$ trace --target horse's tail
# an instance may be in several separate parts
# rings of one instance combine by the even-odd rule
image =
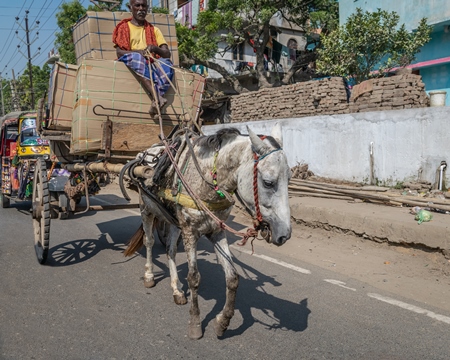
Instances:
[[[143,240],[145,234],[143,229],[143,225],[142,222],[140,226],[138,229],[135,233],[130,239],[127,243],[127,247],[124,252],[124,256],[130,256],[141,249],[144,244]]]

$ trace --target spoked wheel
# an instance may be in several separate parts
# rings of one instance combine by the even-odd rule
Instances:
[[[44,264],[47,259],[49,246],[50,228],[50,199],[47,178],[47,171],[45,161],[41,159],[38,159],[35,164],[33,184],[32,205],[32,213],[34,232],[34,240],[36,255],[39,263]]]
[[[169,232],[170,225],[166,222],[158,219],[159,218],[155,218],[154,223],[154,229],[156,232],[156,234],[161,243],[165,247],[167,247],[167,243]],[[181,240],[181,235],[180,235],[177,241],[177,246],[180,244]]]

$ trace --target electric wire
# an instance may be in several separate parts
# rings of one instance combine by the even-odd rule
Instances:
[[[0,49],[0,53],[3,53],[3,55],[1,59],[0,58],[0,63],[2,62],[6,54],[5,48],[11,35],[14,30],[15,25],[13,23],[13,25],[7,37],[1,50]],[[18,17],[23,9],[27,0],[25,0],[22,6],[19,11],[19,14],[16,16]],[[7,48],[10,48],[10,46],[14,37],[12,37],[10,43],[9,43]],[[17,31],[19,27],[17,24],[16,31]]]

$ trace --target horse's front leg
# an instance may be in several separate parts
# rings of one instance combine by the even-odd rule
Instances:
[[[229,248],[225,232],[221,230],[219,233],[212,236],[211,240],[214,244],[214,248],[219,262],[221,264],[225,274],[226,284],[226,301],[222,312],[217,315],[213,322],[215,332],[218,337],[223,336],[229,325],[231,319],[234,315],[236,293],[239,282],[239,276],[235,268]]]
[[[194,339],[199,339],[203,336],[200,319],[200,312],[198,302],[198,290],[200,282],[200,275],[197,264],[197,244],[198,238],[196,238],[190,229],[183,228],[183,240],[188,263],[188,273],[187,280],[191,295],[190,319],[189,323],[188,334],[189,338]]]
[[[168,262],[170,273],[171,281],[171,285],[173,292],[173,296],[174,300],[177,305],[183,305],[187,303],[187,300],[182,289],[182,285],[179,279],[177,271],[176,262],[175,258],[176,258],[178,243],[178,239],[180,235],[180,230],[172,225],[166,224],[166,226],[170,226],[170,228],[167,239],[167,247],[166,249],[168,258]]]
[[[153,214],[150,213],[146,216],[142,216],[143,227],[145,235],[144,238],[144,243],[146,247],[146,260],[144,278],[144,286],[148,288],[154,287],[155,283],[153,270],[152,253],[152,248],[154,244],[154,240],[152,228],[153,228],[153,224],[155,217]]]

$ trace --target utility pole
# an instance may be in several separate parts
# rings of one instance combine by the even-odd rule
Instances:
[[[19,111],[19,105],[18,100],[16,96],[16,86],[14,69],[10,70],[12,71],[11,90],[11,99],[14,111]]]
[[[0,88],[1,96],[2,112],[2,116],[6,115],[5,114],[4,101],[3,90],[3,86],[2,75],[0,71]]]
[[[25,28],[19,23],[18,19],[20,18],[16,17],[16,21],[21,28],[26,32],[26,42],[19,38],[27,47],[27,56],[20,51],[20,45],[17,45],[19,51],[28,61],[29,78],[30,82],[30,86],[29,90],[31,95],[31,107],[33,110],[35,106],[35,102],[33,84],[32,64],[31,62],[34,57],[39,54],[40,48],[38,48],[38,51],[32,58],[31,53],[31,45],[38,39],[39,32],[37,32],[34,40],[30,42],[30,32],[36,29],[40,22],[36,20],[36,25],[31,29],[29,28],[28,17],[29,12],[30,11],[26,10],[25,22]],[[18,36],[18,31],[16,31],[16,35]]]
[[[28,15],[28,9],[26,12],[25,22],[26,32],[27,49],[28,57],[28,65],[30,82],[31,100],[31,108],[34,109],[35,107],[34,93],[33,86],[32,66],[31,62],[31,58],[30,41],[29,36]]]

